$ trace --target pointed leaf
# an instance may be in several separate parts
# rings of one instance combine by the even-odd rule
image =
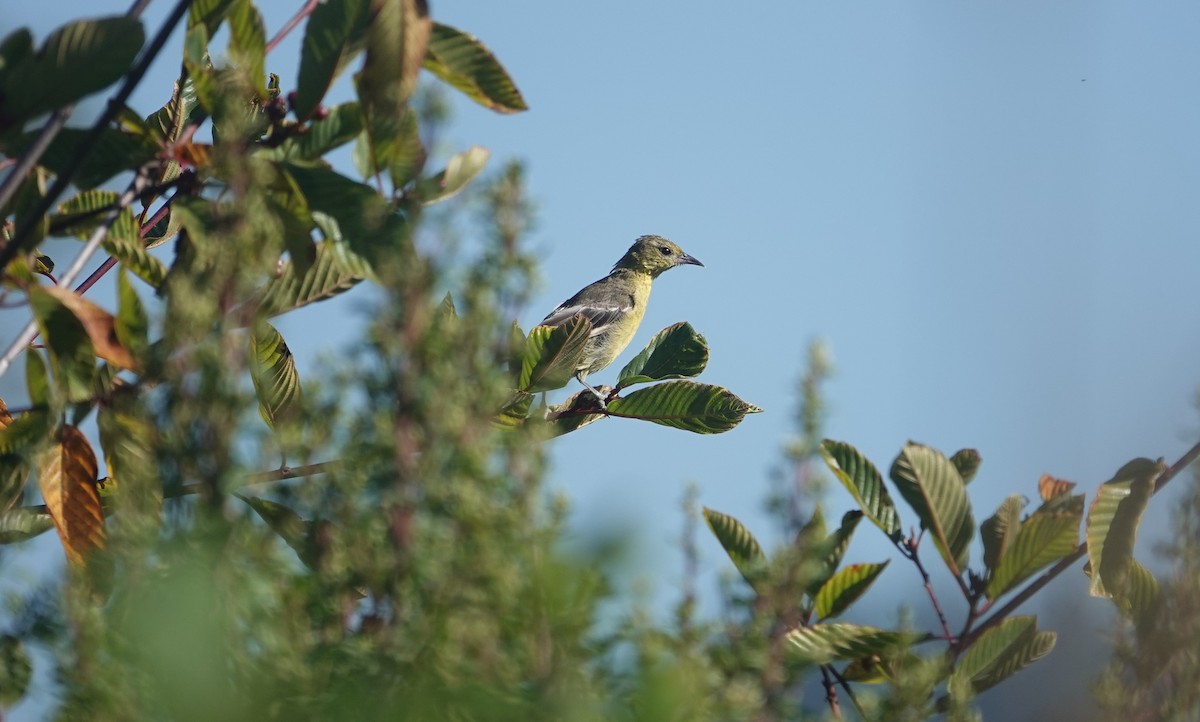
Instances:
[[[309,17],[304,36],[294,108],[296,116],[303,120],[311,116],[321,103],[332,82],[353,57],[362,51],[369,14],[369,0],[328,0],[317,5]]]
[[[365,120],[365,127],[371,153],[372,164],[377,170],[407,165],[397,157],[408,154],[416,131],[416,116],[406,104],[414,89],[428,42],[431,26],[426,3],[422,0],[371,0],[371,18],[366,31],[366,56],[362,70],[357,77],[357,88]]]
[[[1021,512],[1027,502],[1020,494],[1012,494],[1002,503],[995,513],[980,525],[980,534],[984,549],[984,564],[989,571],[994,572],[1004,554],[1019,532],[1021,524]]]
[[[586,317],[580,315],[556,327],[537,326],[530,332],[522,359],[521,371],[516,386],[518,390],[533,393],[561,388],[566,385],[578,370],[591,330],[591,323]]]
[[[836,571],[852,538],[854,531],[864,515],[860,510],[851,510],[844,514],[839,528],[826,538],[820,541],[816,550],[821,559],[821,564],[810,582],[807,590],[810,596],[815,595]]]
[[[736,518],[705,507],[703,513],[706,523],[716,538],[747,582],[753,587],[761,580],[766,568],[766,559],[761,547],[751,532]]]
[[[266,40],[263,19],[251,0],[233,0],[228,17],[228,24],[230,31],[229,56],[244,80],[260,99],[266,99],[267,95],[266,86],[265,58]]]
[[[328,299],[351,288],[364,279],[374,277],[366,261],[349,250],[343,242],[325,241],[316,245],[316,255],[311,268],[304,274],[298,273],[291,261],[284,264],[282,271],[265,284],[258,296],[259,313],[265,317],[273,317],[308,304]]]
[[[329,152],[354,140],[363,131],[363,117],[358,102],[347,102],[329,109],[327,115],[310,123],[306,133],[289,138],[272,154],[265,154],[278,160],[309,161],[319,159]]]
[[[1155,481],[1165,468],[1162,463],[1140,457],[1124,465],[1113,478],[1101,485],[1089,511],[1086,532],[1090,567],[1092,571],[1090,589],[1091,595],[1112,597],[1119,607],[1127,606],[1125,602],[1128,592],[1130,569],[1133,562],[1132,554],[1139,522],[1154,488]]]
[[[639,419],[695,433],[709,434],[725,432],[737,426],[747,414],[760,413],[762,409],[741,399],[726,389],[718,386],[682,381],[669,381],[634,391],[630,395],[607,402],[607,411],[610,416]]]
[[[975,531],[975,525],[962,479],[954,465],[938,451],[926,446],[910,442],[896,459],[890,471],[890,476],[899,491],[933,536],[935,544],[952,573],[957,576],[966,568],[970,543]]]
[[[703,371],[708,361],[708,348],[705,339],[688,323],[680,322],[666,328],[657,333],[642,351],[623,368],[618,376],[617,387],[624,388],[640,383],[669,379],[695,377]]]
[[[821,586],[814,599],[814,610],[818,618],[824,620],[839,615],[864,594],[881,572],[887,567],[890,560],[880,563],[862,563],[850,565],[840,570]]]
[[[873,627],[840,623],[823,623],[808,627],[797,628],[786,635],[796,661],[814,665],[826,664],[839,659],[852,659],[877,655],[883,656],[906,643],[908,636],[897,632],[886,631]]]
[[[1037,632],[1035,616],[1017,616],[1006,619],[984,632],[960,659],[951,677],[949,684],[952,694],[960,695],[980,692],[993,686],[1049,653],[1054,645],[1057,636],[1052,632]]]
[[[867,517],[894,541],[899,540],[902,535],[899,517],[879,472],[871,462],[850,444],[826,439],[820,446],[821,454],[827,465],[853,496]]]
[[[1052,508],[1042,507],[1021,524],[1015,538],[1004,553],[994,571],[986,590],[988,599],[994,599],[1015,587],[1043,568],[1074,552],[1078,544],[1079,529],[1083,514],[1083,495],[1077,495],[1072,504],[1055,504]]]
[[[523,425],[528,418],[533,399],[533,394],[521,391],[514,391],[512,396],[502,408],[494,420],[497,425],[508,428],[513,428]]]
[[[293,355],[277,330],[269,324],[262,322],[256,326],[251,341],[251,375],[258,399],[262,418],[273,429],[297,416],[301,399],[301,389]]]
[[[68,560],[73,564],[81,564],[88,553],[104,546],[106,537],[104,517],[96,484],[98,475],[96,458],[86,438],[75,426],[64,426],[60,434],[59,442],[42,456],[39,471],[39,484],[48,511],[57,530]]]
[[[208,36],[213,36],[228,14],[235,0],[192,0],[188,8],[188,30],[202,26]]]
[[[528,107],[508,74],[488,49],[474,37],[445,25],[434,22],[424,63],[425,68],[444,81],[462,92],[474,101],[497,112],[508,113],[523,111]]]
[[[0,77],[0,97],[4,98],[3,108],[0,112],[0,129],[76,101],[115,82],[129,70],[144,40],[144,32],[140,22],[128,16],[114,16],[73,22],[63,26],[50,34],[37,53],[26,54]]]
[[[471,180],[481,173],[490,158],[490,151],[480,146],[474,146],[451,157],[445,169],[432,177],[419,181],[414,193],[423,205],[429,205],[446,200],[460,192]]]

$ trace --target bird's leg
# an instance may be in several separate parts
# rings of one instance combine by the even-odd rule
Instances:
[[[598,390],[586,382],[583,374],[578,374],[574,377],[591,392],[595,398],[601,410],[607,410],[606,401]]]

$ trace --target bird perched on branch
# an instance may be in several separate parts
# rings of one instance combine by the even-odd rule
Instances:
[[[644,315],[654,279],[671,268],[686,264],[704,266],[700,261],[686,253],[675,243],[656,235],[640,236],[615,265],[607,276],[585,287],[557,307],[539,325],[560,326],[580,314],[591,322],[591,330],[574,377],[593,393],[603,409],[605,403],[600,393],[585,380],[588,375],[608,366],[630,343]]]

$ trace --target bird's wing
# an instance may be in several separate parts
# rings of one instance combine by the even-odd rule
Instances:
[[[585,317],[591,322],[592,326],[589,336],[594,337],[606,332],[611,323],[632,309],[632,303],[627,303],[607,301],[597,302],[579,302],[576,298],[572,298],[551,312],[540,324],[546,326],[559,326],[577,315],[581,315]]]

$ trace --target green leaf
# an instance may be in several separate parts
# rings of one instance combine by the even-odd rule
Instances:
[[[308,304],[328,299],[345,291],[367,278],[374,278],[367,262],[349,250],[344,242],[327,240],[316,245],[315,258],[310,269],[304,274],[299,273],[292,262],[287,262],[280,273],[269,280],[260,291],[257,302],[260,314],[265,317],[272,317]]]
[[[25,120],[73,102],[101,90],[122,77],[130,68],[145,38],[141,22],[126,16],[113,16],[73,22],[57,29],[50,34],[37,53],[23,55],[0,79],[0,95],[4,100],[0,115],[0,132],[9,127],[17,127]]]
[[[695,331],[691,324],[680,322],[663,329],[655,335],[643,350],[622,369],[618,376],[617,387],[624,388],[635,384],[668,379],[695,377],[703,371],[708,361],[708,348],[704,337]]]
[[[0,544],[9,544],[22,542],[46,532],[54,527],[53,521],[49,513],[34,507],[18,507],[0,515]]]
[[[127,269],[147,284],[156,289],[160,287],[166,278],[167,268],[161,260],[147,251],[140,240],[130,241],[117,236],[109,236],[102,245],[103,249],[121,263],[122,267]]]
[[[1055,644],[1056,636],[1053,632],[1037,632],[1035,616],[1014,616],[1006,619],[984,632],[962,656],[951,675],[948,687],[954,696],[967,696],[978,693],[995,685],[1049,653]]]
[[[706,523],[745,580],[753,587],[760,582],[766,569],[766,558],[761,547],[751,532],[736,518],[705,507],[703,513]]]
[[[1164,469],[1162,463],[1143,458],[1138,458],[1124,465],[1112,479],[1101,485],[1088,513],[1086,536],[1091,574],[1090,594],[1112,597],[1119,607],[1128,607],[1127,599],[1130,571],[1133,561],[1132,555],[1138,525],[1154,488],[1155,481]]]
[[[230,58],[249,88],[261,99],[267,99],[265,63],[266,35],[262,17],[251,0],[234,0],[230,8],[228,23],[230,31],[229,50]]]
[[[307,200],[310,210],[324,213],[336,221],[343,237],[353,251],[367,259],[375,259],[381,246],[393,243],[395,239],[391,232],[393,222],[398,220],[391,212],[386,201],[371,187],[345,177],[326,167],[320,166],[309,167],[290,163],[279,163],[279,170],[289,176]]]
[[[481,172],[490,158],[490,151],[480,146],[474,146],[451,157],[445,169],[432,177],[419,181],[415,190],[416,197],[424,205],[429,205],[446,200],[460,192],[465,186]]]
[[[211,37],[217,30],[228,14],[235,0],[192,0],[188,9],[188,22],[187,26],[189,31],[201,25],[207,36]]]
[[[357,88],[365,120],[365,127],[372,167],[393,170],[393,181],[398,188],[411,177],[414,140],[419,150],[416,114],[407,106],[407,100],[415,88],[430,33],[430,23],[425,3],[414,0],[378,0],[372,3],[372,15],[366,31],[366,56],[362,70],[357,77]]]
[[[1126,593],[1118,602],[1120,610],[1134,619],[1139,628],[1154,619],[1153,613],[1158,607],[1160,587],[1153,573],[1133,559],[1128,570]]]
[[[669,381],[634,391],[627,396],[608,401],[607,412],[610,416],[639,419],[695,433],[721,433],[736,427],[747,414],[760,413],[762,409],[741,399],[727,389],[717,386],[681,380]]]
[[[507,73],[489,50],[475,38],[454,28],[434,22],[424,67],[442,80],[465,94],[474,101],[497,112],[508,113],[522,111],[528,108],[519,91]]]
[[[36,287],[30,290],[29,300],[49,355],[51,368],[58,386],[63,390],[65,399],[70,402],[84,401],[92,396],[95,373],[95,350],[84,326],[76,315],[45,289]]]
[[[792,648],[792,654],[797,662],[815,665],[825,664],[841,659],[852,659],[876,655],[885,656],[910,640],[907,635],[867,626],[839,623],[823,623],[812,626],[797,628],[787,634],[786,638]]]
[[[148,338],[149,322],[147,314],[131,282],[126,267],[120,267],[118,274],[118,309],[114,326],[118,342],[127,349],[136,357],[140,358],[148,346]]]
[[[963,480],[964,484],[969,484],[975,476],[982,461],[981,457],[978,451],[974,449],[963,449],[958,451],[950,457],[950,461],[958,471]]]
[[[839,528],[825,538],[819,541],[814,551],[820,558],[821,563],[809,584],[807,591],[810,596],[814,596],[836,571],[852,538],[854,531],[864,515],[860,510],[850,510],[844,514]],[[799,543],[804,536],[804,531],[796,538]],[[820,518],[814,515],[814,522]]]
[[[34,409],[16,417],[0,430],[0,452],[6,459],[10,456],[18,456],[27,461],[32,460],[44,445],[51,440],[56,425],[57,415],[51,411],[43,409]]]
[[[332,107],[324,118],[312,121],[305,133],[288,138],[277,150],[264,155],[280,160],[305,161],[317,160],[329,152],[354,140],[363,130],[363,117],[358,102],[349,102]]]
[[[902,535],[900,520],[892,500],[876,467],[854,447],[847,443],[825,439],[821,444],[820,452],[827,465],[853,496],[866,516],[894,541],[898,541]]]
[[[267,208],[279,227],[283,245],[298,273],[302,275],[310,270],[316,259],[316,245],[312,235],[314,222],[305,199],[297,190],[293,193],[267,197]]]
[[[954,465],[941,453],[926,446],[910,442],[896,459],[890,471],[890,476],[898,490],[921,520],[923,525],[933,533],[935,545],[953,574],[960,575],[967,565],[970,542],[974,534],[975,526],[963,481]]]
[[[1083,495],[1078,495],[1073,504],[1056,504],[1051,508],[1041,508],[1020,524],[1015,538],[1004,552],[989,581],[986,591],[988,599],[994,599],[1012,589],[1043,568],[1074,552],[1078,544],[1079,529],[1083,514]]]
[[[853,564],[840,570],[821,586],[814,599],[814,610],[818,617],[823,620],[839,615],[864,594],[881,572],[887,567],[890,560],[879,563],[865,563]]]
[[[1020,529],[1021,521],[1021,512],[1027,502],[1020,494],[1012,494],[1004,501],[993,515],[984,521],[980,527],[980,534],[984,549],[984,564],[989,571],[994,572],[1005,552],[1015,538]]]
[[[258,399],[262,418],[273,429],[294,418],[298,412],[301,399],[301,389],[293,355],[276,329],[263,321],[256,326],[251,339],[251,375]]]
[[[590,390],[584,388],[568,397],[566,401],[559,405],[551,405],[546,408],[545,419],[549,426],[549,435],[553,437],[572,432],[605,418],[599,410],[598,402]]]
[[[321,103],[336,76],[362,50],[369,14],[369,0],[330,0],[317,5],[309,17],[303,42],[294,109],[296,116],[302,120],[310,117]]]
[[[53,402],[48,371],[44,360],[39,352],[30,348],[26,353],[26,374],[27,388],[31,405],[48,409],[52,407]]]
[[[20,28],[7,35],[0,43],[0,83],[3,83],[2,76],[10,71],[21,61],[33,53],[33,36],[27,28]]]
[[[585,316],[576,317],[556,327],[538,326],[532,329],[528,337],[516,386],[518,390],[533,393],[561,388],[566,385],[578,370],[585,347],[591,333],[591,323]]]

